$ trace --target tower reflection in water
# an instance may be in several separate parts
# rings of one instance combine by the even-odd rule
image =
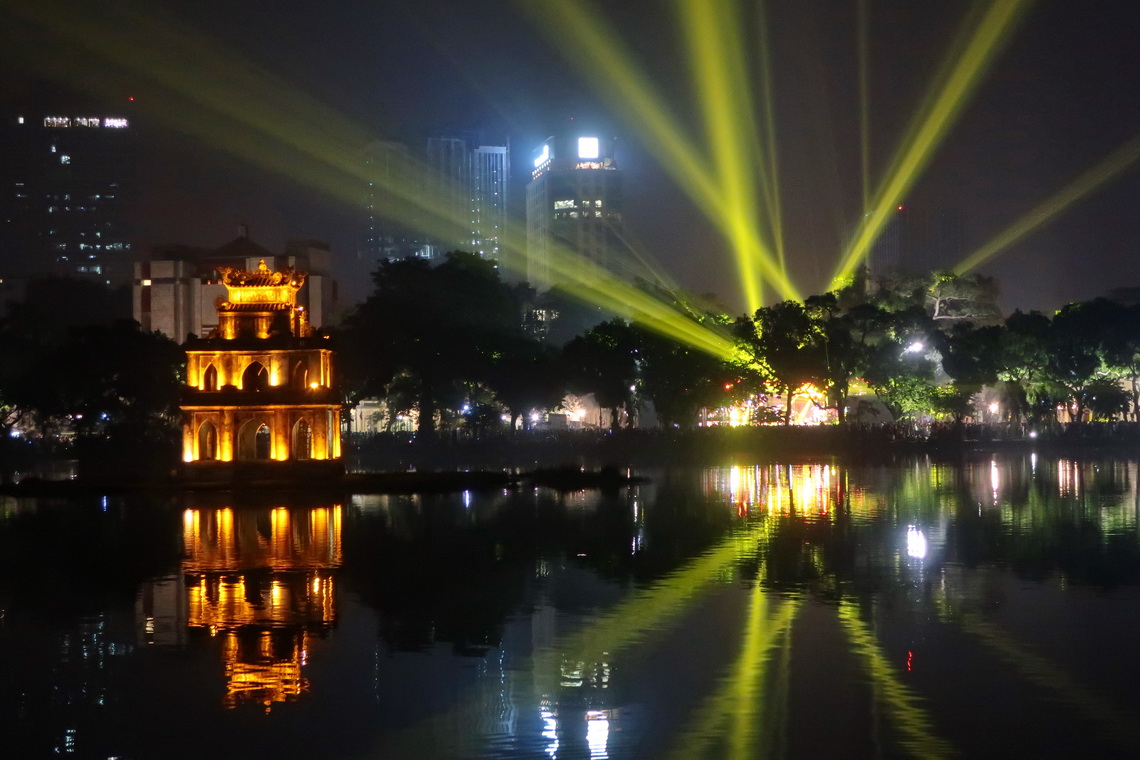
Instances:
[[[185,589],[187,630],[221,638],[221,652],[226,678],[225,706],[232,708],[243,702],[263,705],[267,711],[276,703],[294,700],[310,688],[303,673],[314,635],[324,636],[336,623],[335,573],[342,563],[342,511],[340,505],[312,508],[189,508],[183,513],[184,558],[181,571]]]

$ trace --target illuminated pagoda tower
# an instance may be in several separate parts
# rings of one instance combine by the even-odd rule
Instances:
[[[291,270],[271,271],[262,260],[255,272],[225,268],[218,270],[229,297],[218,301],[218,328],[206,338],[187,341],[187,384],[183,394],[183,457],[187,475],[196,477],[209,472],[231,472],[241,464],[256,471],[259,463],[281,462],[306,472],[337,472],[340,467],[340,407],[333,378],[333,352],[324,336],[315,336],[303,307],[297,305],[297,293],[306,281],[306,273]]]

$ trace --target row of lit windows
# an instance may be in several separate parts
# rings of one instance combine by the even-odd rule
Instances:
[[[571,199],[554,200],[554,209],[558,210],[563,209],[568,209],[579,208],[579,201]],[[580,200],[581,208],[601,208],[603,204],[601,199],[595,200]]]
[[[45,200],[58,201],[71,201],[71,193],[59,195],[61,194],[52,194],[44,195]],[[94,194],[87,197],[91,200],[98,200],[103,199],[112,200],[116,198],[116,196],[112,194],[104,195],[98,194]],[[20,197],[27,197],[26,194]]]
[[[574,219],[603,218],[603,212],[599,210],[590,211],[586,210],[580,212],[576,210],[570,211],[558,211],[553,214],[554,219]],[[605,218],[613,220],[620,220],[620,214],[609,213],[605,215]]]
[[[115,251],[130,250],[130,243],[113,243],[105,245],[81,243],[77,246],[79,250],[90,250]],[[54,245],[57,250],[67,250],[68,246],[68,242],[61,242]],[[53,229],[49,234],[57,234]]]

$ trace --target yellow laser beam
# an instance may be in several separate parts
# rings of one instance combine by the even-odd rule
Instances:
[[[751,594],[747,625],[740,653],[731,668],[714,693],[704,700],[694,713],[691,725],[675,741],[669,756],[678,760],[708,756],[710,745],[721,736],[732,721],[729,756],[733,758],[757,758],[756,728],[764,723],[765,683],[771,650],[782,640],[786,641],[800,605],[798,600],[786,601],[773,617],[768,616],[766,596],[758,580]]]
[[[927,165],[993,60],[1002,43],[1009,35],[1016,21],[1028,6],[1030,0],[993,0],[974,30],[931,103],[919,121],[913,137],[905,142],[889,176],[877,194],[871,210],[866,216],[846,250],[832,278],[834,283],[850,276],[868,253],[888,219],[889,213],[905,195]]]
[[[857,10],[857,41],[860,123],[862,214],[866,216],[870,207],[870,145],[869,82],[868,21],[867,0],[859,0]]]
[[[749,144],[740,128],[742,119],[736,109],[747,109],[747,102],[729,60],[732,43],[727,32],[731,0],[684,0],[681,4],[683,15],[682,27],[688,32],[690,63],[696,77],[696,88],[703,105],[701,110],[723,198],[733,217],[730,240],[736,256],[746,303],[750,312],[762,305],[760,280],[757,276],[752,256],[754,248],[749,244],[756,234],[751,228],[752,209],[755,204],[755,192],[748,174],[740,169],[741,159],[748,154]]]
[[[1131,716],[1126,715],[1114,706],[1071,678],[1055,664],[1028,649],[1024,644],[1011,637],[1003,630],[975,614],[965,613],[960,619],[963,629],[978,638],[1006,662],[1012,665],[1029,681],[1056,694],[1061,701],[1075,708],[1087,719],[1105,726],[1121,746],[1130,750],[1130,754],[1140,753],[1140,745]]]
[[[850,602],[841,602],[838,608],[839,618],[852,644],[854,652],[859,655],[868,674],[878,689],[878,693],[890,719],[899,731],[903,748],[916,756],[927,758],[944,758],[952,756],[954,752],[950,744],[934,733],[932,722],[921,705],[920,700],[907,686],[900,681],[875,641],[874,635],[866,624],[859,618],[857,609]]]
[[[531,670],[533,682],[530,686],[540,699],[558,693],[563,663],[572,663],[585,671],[600,662],[613,662],[615,657],[662,631],[687,612],[690,606],[707,587],[727,580],[734,564],[754,560],[759,550],[759,540],[765,531],[763,523],[753,523],[735,530],[705,552],[651,585],[634,593],[611,609],[587,621],[579,631],[561,637],[549,647],[536,652]],[[445,713],[433,716],[401,732],[382,737],[384,751],[397,756],[424,754],[426,749],[438,747],[442,736],[457,734],[452,741],[457,743],[467,737],[456,729],[456,723],[468,713],[468,707],[462,705]]]
[[[597,78],[601,95],[613,106],[615,112],[637,117],[635,124],[663,167],[706,217],[731,241],[742,239],[749,227],[724,199],[713,179],[704,168],[708,160],[693,150],[694,141],[685,136],[654,87],[625,52],[621,41],[609,31],[606,23],[600,23],[598,11],[585,0],[554,0],[540,4],[519,1],[518,7],[526,13],[570,63],[579,67],[586,76]],[[797,290],[770,255],[761,239],[748,240],[748,253],[756,262],[761,276],[784,298],[799,298]]]
[[[562,284],[566,290],[581,300],[600,306],[617,315],[638,323],[672,339],[717,357],[727,359],[734,355],[736,345],[727,335],[695,321],[692,317],[643,290],[633,286],[616,275],[564,246],[553,243],[548,247],[546,262],[550,280]],[[503,238],[503,249],[507,256],[507,260],[517,267],[526,257],[526,236],[509,231]]]
[[[754,149],[758,171],[764,180],[762,189],[777,260],[782,272],[787,273],[783,229],[782,207],[780,189],[779,159],[776,139],[774,90],[772,78],[772,64],[771,39],[766,10],[766,0],[758,0],[756,7],[759,25],[757,43],[759,59],[763,129],[753,129],[754,133],[763,135],[763,149],[758,146]]]
[[[1133,165],[1140,157],[1140,137],[1136,137],[1121,146],[1091,168],[1083,172],[1071,182],[968,256],[953,269],[958,274],[965,274],[1002,252],[1117,176]]]
[[[726,572],[733,564],[753,559],[759,551],[758,539],[764,529],[761,525],[753,524],[735,531],[703,554],[644,590],[636,592],[616,607],[594,619],[584,629],[561,640],[555,647],[565,658],[581,661],[589,661],[604,653],[612,656],[642,642],[648,635],[661,632],[662,628],[683,614],[694,599],[709,585],[724,580]]]
[[[88,13],[81,9],[66,15],[59,5],[47,1],[21,7],[24,17],[66,40],[155,83],[146,97],[155,113],[202,140],[244,160],[351,203],[361,204],[364,183],[371,182],[385,193],[386,216],[413,224],[424,233],[450,238],[465,228],[465,220],[442,212],[448,206],[408,178],[428,170],[407,156],[402,170],[390,174],[374,171],[361,160],[361,146],[373,141],[370,134],[342,116],[244,62],[200,41],[170,22],[121,7],[115,15]],[[570,252],[562,252],[561,270],[569,280],[586,269],[589,287],[583,288],[582,297],[616,311],[640,322],[657,320],[659,331],[715,355],[725,355],[729,342],[643,293],[631,296],[628,287],[612,276],[581,267]],[[525,245],[517,242],[505,254],[516,266],[523,260]],[[88,78],[87,83],[110,93],[120,84],[115,80],[101,81]]]

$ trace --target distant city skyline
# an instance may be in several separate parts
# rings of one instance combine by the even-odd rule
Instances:
[[[646,189],[626,198],[624,233],[656,258],[671,277],[690,291],[715,293],[736,311],[745,308],[731,245],[671,174],[672,160],[648,137],[653,128],[637,110],[614,103],[615,62],[560,50],[555,43],[567,33],[509,3],[488,0],[457,7],[441,0],[321,9],[286,0],[269,17],[250,6],[205,0],[193,6],[161,1],[148,6],[132,23],[155,16],[184,30],[186,44],[236,81],[254,71],[279,85],[265,102],[310,99],[330,112],[298,124],[266,111],[258,98],[236,101],[225,125],[245,117],[288,135],[334,130],[337,117],[376,139],[412,144],[462,123],[501,137],[521,155],[575,120],[605,123],[623,139],[622,171],[629,186]],[[766,5],[773,67],[772,99],[783,229],[789,272],[804,293],[822,290],[864,204],[860,191],[859,7],[867,9],[867,150],[871,189],[880,183],[970,14],[969,2],[774,0]],[[959,208],[969,221],[967,247],[983,245],[1140,132],[1140,104],[1130,94],[1140,71],[1133,40],[1140,38],[1140,8],[1123,0],[1086,3],[1061,1],[1033,4],[993,58],[925,167],[899,202],[910,208]],[[14,102],[29,82],[45,79],[118,100],[140,126],[140,198],[136,246],[178,241],[208,245],[244,221],[271,248],[296,235],[321,237],[340,253],[358,248],[360,207],[288,166],[269,168],[274,156],[244,156],[233,139],[205,140],[207,118],[222,104],[147,75],[162,70],[140,56],[118,60],[76,20],[67,39],[37,7],[11,6],[4,12],[6,82],[0,85],[0,100]],[[1133,211],[1140,173],[1128,168],[1008,247],[980,269],[1002,281],[1004,307],[1049,309],[1140,281],[1140,220]],[[711,138],[702,114],[685,27],[658,3],[632,0],[590,11],[590,22],[622,43],[624,54],[648,80],[685,142],[712,172]],[[527,161],[515,160],[510,193],[512,220],[525,219],[521,190],[528,178]],[[755,51],[757,27],[746,17],[740,31]],[[190,71],[178,86],[206,87],[205,75]],[[761,81],[750,58],[751,98],[761,100]],[[72,58],[42,52],[69,49],[95,51]],[[224,89],[228,78],[220,73],[210,86]],[[114,28],[130,41],[133,27]]]

